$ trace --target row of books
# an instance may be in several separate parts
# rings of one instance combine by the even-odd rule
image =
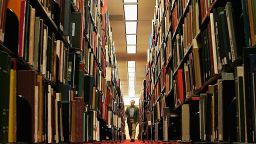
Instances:
[[[254,96],[254,83],[253,58],[248,59],[248,56],[254,53],[254,48],[243,48],[247,46],[254,47],[253,41],[254,17],[254,2],[250,1],[223,1],[215,0],[199,1],[195,0],[187,1],[170,1],[158,0],[156,3],[155,15],[152,21],[152,34],[150,40],[150,47],[148,51],[148,58],[146,68],[146,79],[145,94],[142,99],[146,100],[150,103],[144,108],[144,117],[148,114],[147,124],[142,131],[145,131],[152,136],[146,136],[155,140],[161,140],[180,139],[184,141],[204,141],[208,142],[229,141],[232,139],[239,142],[254,142],[254,115],[247,114],[254,112],[253,106]],[[240,78],[246,86],[238,92],[235,87],[240,86],[235,83],[233,76],[232,80],[234,84],[224,84],[228,79],[237,73],[238,69],[248,71],[242,74],[245,78]],[[213,95],[213,87],[217,87],[217,95],[214,100],[210,95]],[[167,18],[170,22],[170,29],[166,27]],[[164,112],[165,108],[169,110],[167,118]],[[173,128],[169,133],[164,127]],[[171,113],[177,114],[173,118]],[[156,135],[149,132],[153,130]],[[242,26],[245,29],[237,29]],[[253,65],[249,66],[248,61]],[[220,120],[222,123],[215,123]],[[166,119],[171,120],[166,123]],[[228,91],[229,93],[223,94]]]

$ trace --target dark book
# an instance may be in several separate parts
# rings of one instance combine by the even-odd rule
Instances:
[[[84,89],[85,82],[84,79],[84,69],[83,71],[84,67],[83,69],[84,65],[82,64],[81,63],[79,67],[78,82],[77,88],[78,92],[78,96],[81,97],[83,96],[86,91]]]
[[[33,143],[32,139],[33,137],[33,128],[31,127],[35,127],[31,124],[33,123],[32,118],[33,112],[30,104],[28,100],[24,97],[20,95],[18,95],[17,98],[17,116],[16,114],[17,120],[17,127],[16,131],[17,137],[16,141],[19,142],[29,143]]]
[[[30,20],[30,12],[32,8],[32,7],[29,2],[28,0],[26,3],[25,15],[25,19],[24,32],[24,41],[23,56],[25,57],[23,57],[25,61],[28,61],[29,57],[29,36]]]
[[[232,61],[233,63],[237,58],[237,47],[236,36],[233,17],[233,8],[231,2],[227,2],[226,6],[225,7],[226,16],[227,20],[228,32],[230,44],[230,48]]]
[[[251,113],[246,112],[248,113],[246,114],[251,116],[246,118],[252,119],[251,120],[251,123],[247,123],[247,126],[251,126],[247,129],[251,134],[251,141],[254,142],[256,141],[255,138],[256,134],[252,131],[255,131],[256,129],[256,115],[254,114],[256,111],[255,109],[256,105],[256,100],[255,85],[254,80],[256,76],[254,75],[256,70],[256,54],[249,54],[248,57],[248,61],[249,67],[244,67],[249,69],[247,69],[248,74],[247,76],[248,80],[247,84],[250,84],[245,87],[248,87],[248,92],[247,101],[246,103],[248,108],[250,112]]]
[[[80,64],[79,54],[70,52],[69,54],[68,67],[67,80],[69,84],[70,84],[72,88],[77,88],[78,84],[77,81],[79,81],[79,74],[75,73],[79,71],[79,62]]]
[[[243,19],[242,18],[243,22],[243,26],[244,32],[243,30],[244,34],[244,44],[242,44],[246,47],[250,46],[250,39],[249,41],[250,34],[249,19],[248,13],[248,9],[247,0],[241,0],[242,10],[242,15],[241,15]]]
[[[254,70],[255,72],[256,53],[255,49],[253,48],[244,48],[243,56],[244,66],[244,78],[245,96],[245,100],[244,102],[246,107],[245,108],[245,126],[246,124],[245,131],[245,141],[251,142],[255,141],[254,138],[253,139],[255,133],[253,133],[255,124],[253,124],[255,119],[255,115],[253,114],[254,108],[254,99],[255,99],[253,91],[254,91],[253,86],[253,81],[252,81]]]
[[[71,32],[70,30],[71,36],[71,44],[72,48],[76,48],[80,49],[81,45],[80,40],[81,42],[81,13],[79,12],[72,12],[71,15],[70,21],[71,27],[70,25],[71,29],[70,27]]]
[[[11,50],[17,57],[18,54],[18,39],[19,23],[18,19],[16,15],[12,10],[7,8],[6,13],[6,20],[5,27],[4,42],[4,46]]]
[[[90,20],[90,12],[89,1],[87,0],[85,1],[84,2],[84,8],[85,12],[84,15],[85,25],[84,32],[85,34],[89,34],[89,28],[90,24],[88,23],[92,22]]]
[[[219,22],[218,20],[219,37],[221,49],[224,55],[224,57],[222,57],[222,64],[229,64],[231,61],[231,56],[230,43],[228,33],[227,18],[225,14],[224,8],[220,7],[216,9],[218,10],[218,12],[219,20],[218,18]]]
[[[70,21],[71,17],[70,19],[71,13],[71,0],[64,0],[64,16],[63,14],[64,18],[63,31],[63,33],[65,36],[70,35]],[[81,18],[81,15],[80,16]]]
[[[220,80],[218,80],[218,126],[219,138],[218,136],[219,141],[230,141],[235,140],[236,135],[236,122],[235,103],[235,91],[230,91],[230,89],[235,89],[235,84],[234,80],[233,75],[232,73],[222,73],[222,79]]]
[[[62,84],[60,85],[60,89],[62,96],[62,102],[61,100],[62,106],[62,114],[63,126],[63,130],[64,142],[68,142],[70,141],[69,137],[70,133],[70,115],[71,117],[70,112],[70,94],[69,96],[70,90],[70,86],[66,84]]]
[[[84,91],[85,91],[84,95],[85,105],[91,105],[90,101],[91,102],[92,102],[93,92],[94,94],[93,90],[94,82],[94,78],[93,76],[85,75],[84,76]]]
[[[31,129],[32,131],[31,136],[29,141],[33,141],[32,142],[36,141],[34,137],[35,133],[36,133],[35,128],[35,107],[38,107],[38,103],[35,102],[35,93],[36,79],[36,75],[35,71],[29,70],[18,70],[17,73],[17,93],[18,97],[19,95],[21,96],[28,102],[31,114],[30,118],[29,116],[29,121],[23,121],[28,123],[25,124],[27,125],[31,125]],[[25,113],[21,114],[22,117],[20,117],[21,119],[23,118],[27,119],[27,117],[25,117],[26,113],[26,111],[21,111]],[[20,129],[16,129],[20,132],[21,131],[26,131],[26,130]],[[25,128],[29,131],[26,127],[22,127],[20,128]],[[26,82],[26,84],[23,83]],[[39,99],[37,98],[36,98],[37,100]],[[24,114],[24,118],[23,116]],[[18,139],[17,140],[18,142]]]
[[[56,1],[52,0],[51,0],[51,4],[52,8],[50,9],[52,9],[52,13],[51,17],[55,23],[57,27],[60,27],[60,7],[58,3]]]
[[[236,74],[235,84],[236,88],[236,93],[237,111],[237,141],[239,142],[243,142],[245,141],[245,137],[246,131],[245,133],[246,127],[246,121],[245,117],[246,111],[245,113],[246,108],[245,101],[245,92],[244,71],[244,67],[242,66],[238,66],[240,67],[237,67],[235,72]]]
[[[7,53],[0,51],[0,80],[3,85],[0,88],[0,143],[7,143],[8,141],[8,129],[9,111],[9,102],[10,84],[10,76],[11,60],[10,56]]]

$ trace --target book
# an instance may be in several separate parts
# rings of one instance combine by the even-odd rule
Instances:
[[[61,100],[62,106],[62,112],[63,126],[63,130],[64,142],[68,142],[70,141],[69,137],[70,131],[70,120],[71,122],[70,118],[71,114],[70,113],[71,106],[70,101],[71,101],[70,92],[70,86],[66,84],[62,84],[61,86],[60,84],[60,91],[62,95],[62,102]]]
[[[238,125],[237,132],[237,141],[241,141],[239,142],[245,141],[246,133],[246,117],[245,119],[246,111],[246,107],[245,102],[246,104],[245,97],[245,92],[244,71],[244,67],[242,66],[237,66],[235,75],[236,73],[235,84],[236,88],[237,106],[237,115],[238,113],[237,120],[237,127]]]
[[[199,120],[200,126],[199,124],[200,128],[200,140],[202,141],[206,141],[206,130],[205,126],[207,125],[205,125],[206,119],[206,115],[205,117],[206,113],[206,102],[205,97],[206,99],[206,95],[205,93],[201,93],[200,95],[199,110],[199,115],[200,113],[199,118],[200,122]]]
[[[20,117],[19,118],[17,114],[17,122],[21,121],[25,123],[19,123],[21,124],[20,126],[22,127],[17,126],[17,141],[28,142],[37,142],[37,134],[38,132],[36,126],[38,119],[38,115],[37,117],[38,112],[35,110],[38,110],[38,106],[39,106],[37,102],[38,100],[38,88],[37,91],[37,95],[36,92],[36,72],[31,70],[18,70],[17,73],[17,95],[20,96],[20,100],[24,102],[19,104],[21,108],[24,104],[24,109],[23,107],[20,114],[19,112]],[[22,133],[25,132],[29,135],[26,136],[28,137],[22,138]],[[26,85],[24,85],[23,81],[26,81]],[[29,125],[31,125],[27,128],[25,127]],[[18,106],[17,105],[17,110],[18,110]],[[18,111],[17,112],[18,115]]]
[[[194,70],[195,78],[195,82],[194,89],[198,89],[202,86],[202,82],[200,62],[200,56],[199,54],[200,50],[200,46],[198,44],[197,40],[194,39],[193,42],[193,62]]]
[[[5,17],[6,11],[7,1],[5,0],[1,0],[0,3],[0,14],[1,12],[0,17],[0,42],[3,42],[4,41],[4,37],[5,23]]]
[[[237,48],[235,30],[233,18],[233,15],[232,4],[229,2],[228,1],[225,7],[225,10],[227,19],[228,31],[230,43],[231,53],[231,57],[233,63],[237,58],[238,57],[237,54]]]
[[[79,12],[72,12],[71,15],[70,19],[71,23],[70,22],[71,27],[70,25],[71,29],[71,42],[72,48],[81,49],[80,40],[82,35],[81,30],[81,13]]]
[[[10,74],[11,66],[10,68],[11,62],[10,56],[7,53],[0,51],[0,68],[1,66],[0,75],[0,81],[4,83],[5,85],[0,88],[1,89],[0,92],[1,94],[0,99],[1,104],[0,105],[1,118],[0,119],[1,126],[0,127],[0,142],[3,143],[8,143],[8,127],[9,111],[9,107],[10,89]]]
[[[30,21],[29,36],[29,45],[28,56],[29,54],[28,62],[30,65],[34,65],[33,60],[34,60],[33,58],[34,54],[34,50],[35,44],[34,45],[35,39],[34,41],[35,37],[35,9],[33,8],[31,8],[30,15]]]
[[[184,103],[186,97],[185,95],[185,91],[186,91],[184,86],[184,82],[183,71],[182,69],[179,69],[177,73],[176,79],[177,83],[177,101],[176,106],[181,105],[179,104],[183,104],[183,101]]]
[[[85,105],[88,105],[89,107],[93,105],[92,104],[93,94],[95,97],[95,92],[97,92],[93,90],[95,90],[93,86],[94,84],[94,77],[87,75],[84,76],[84,81],[85,85],[84,86],[84,90],[88,92],[84,93],[85,95],[84,94]]]
[[[5,30],[4,41],[3,45],[9,49],[16,55],[18,54],[18,33],[19,25],[18,27],[19,23],[18,18],[16,15],[11,9],[7,8],[6,13]]]
[[[182,107],[182,117],[181,115],[182,121],[182,141],[190,141],[190,117],[189,104],[183,104]]]
[[[38,137],[37,141],[39,142],[43,142],[44,140],[44,113],[44,93],[43,76],[41,75],[37,75],[36,84],[38,87],[38,129],[37,134],[38,132]]]
[[[222,73],[222,79],[218,80],[218,132],[219,136],[218,137],[219,141],[224,141],[230,138],[236,137],[234,133],[236,132],[234,128],[235,126],[235,119],[233,111],[233,100],[235,96],[235,91],[231,91],[228,89],[234,89],[235,85],[234,78],[232,73]],[[226,107],[224,106],[228,105],[231,107]],[[226,96],[227,94],[228,96],[228,97]]]
[[[71,15],[71,1],[69,0],[64,0],[64,11],[63,18],[64,16],[63,30],[63,34],[66,36],[70,34],[70,19],[72,19],[72,16],[75,16],[73,15]]]
[[[9,103],[9,107],[8,130],[8,142],[11,143],[16,142],[16,138],[17,120],[16,114],[17,110],[16,97],[16,93],[17,75],[17,64],[16,59],[12,59],[11,61],[12,65],[10,71],[10,80]]]
[[[47,141],[48,143],[52,143],[53,141],[53,135],[54,131],[53,130],[53,126],[52,122],[54,118],[55,117],[52,117],[53,110],[52,110],[54,107],[52,100],[53,100],[53,87],[52,89],[51,85],[47,85],[47,130],[46,128],[47,134]]]
[[[23,59],[26,61],[30,60],[28,59],[29,57],[29,38],[30,22],[30,15],[32,7],[28,1],[27,0],[26,4],[24,24],[24,40],[23,55]]]

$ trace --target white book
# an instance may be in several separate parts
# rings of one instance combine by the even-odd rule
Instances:
[[[42,70],[42,74],[45,75],[46,75],[46,71],[47,61],[47,52],[48,44],[47,46],[48,42],[48,27],[45,26],[44,31],[43,38],[44,36],[43,41],[43,59]]]
[[[34,135],[34,139],[35,141],[33,142],[37,143],[38,141],[38,136],[39,122],[39,87],[37,86],[35,86],[35,100],[34,98],[35,102],[35,110],[34,108],[35,112],[34,111],[35,115],[35,118],[34,116],[35,120],[35,128],[34,133],[35,131]]]
[[[48,117],[47,124],[47,131],[48,137],[47,135],[48,141],[47,139],[48,143],[52,143],[52,116],[51,118],[52,110],[52,101],[51,96],[52,98],[52,94],[53,88],[52,90],[51,85],[48,85],[48,94],[47,101],[48,99],[47,104],[48,108],[47,106],[47,110],[48,114],[47,112]]]
[[[218,67],[217,58],[218,60],[217,53],[216,39],[215,34],[215,25],[213,13],[210,13],[210,18],[211,34],[212,43],[213,57],[213,62],[214,74],[218,74]]]

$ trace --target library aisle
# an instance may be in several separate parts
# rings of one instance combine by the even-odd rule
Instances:
[[[164,144],[199,143],[256,143],[256,0],[0,0],[0,143],[94,143],[98,144],[121,143],[125,144],[154,143]]]

